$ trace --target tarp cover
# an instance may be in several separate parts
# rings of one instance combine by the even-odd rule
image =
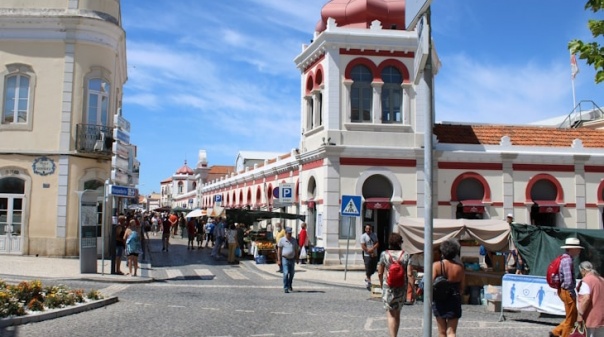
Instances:
[[[604,230],[576,229],[563,228],[517,224],[511,224],[512,231],[511,235],[518,251],[527,263],[530,269],[529,274],[537,276],[545,276],[548,265],[553,259],[565,251],[561,248],[566,238],[573,237],[579,238],[584,248],[579,256],[575,261],[575,276],[579,279],[578,266],[581,261],[590,261],[594,267],[602,275],[604,275]]]
[[[255,210],[235,209],[226,209],[226,216],[228,221],[232,221],[238,223],[244,223],[249,226],[256,222],[261,220],[272,219],[285,219],[298,220],[305,221],[305,215],[293,214],[289,213],[277,212]]]
[[[510,227],[508,223],[502,220],[488,219],[472,220],[466,219],[433,219],[433,247],[450,238],[461,238],[465,234],[492,251],[504,251],[509,249]],[[404,239],[403,248],[408,253],[413,254],[423,252],[424,248],[424,233],[425,223],[423,218],[416,218],[400,217],[398,224],[398,231]]]

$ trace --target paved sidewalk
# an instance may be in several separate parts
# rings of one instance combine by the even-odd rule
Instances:
[[[76,258],[61,258],[7,255],[2,255],[0,258],[0,278],[9,278],[14,281],[21,277],[29,279],[36,278],[79,279],[84,280],[92,280],[101,282],[124,283],[138,283],[151,282],[149,263],[139,263],[139,276],[111,275],[111,260],[97,260],[97,273],[80,273],[80,260]],[[128,271],[125,267],[125,262],[122,261],[123,271]]]

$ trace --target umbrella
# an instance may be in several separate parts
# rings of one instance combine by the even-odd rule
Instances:
[[[207,211],[198,208],[188,213],[185,217],[188,218],[193,218],[197,217],[206,216],[207,215]]]
[[[176,207],[171,210],[174,212],[189,212],[192,210],[190,209],[189,209],[181,207]]]
[[[155,208],[154,211],[159,212],[167,212],[171,210],[171,207],[167,206],[162,206],[164,207]]]

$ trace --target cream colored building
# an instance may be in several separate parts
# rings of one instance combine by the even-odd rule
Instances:
[[[125,33],[121,26],[120,0],[3,0],[0,4],[0,91],[2,106],[0,126],[0,254],[17,254],[51,256],[77,256],[79,252],[79,203],[77,191],[97,190],[101,202],[105,180],[110,179],[114,117],[121,106],[123,86],[127,79]],[[98,213],[96,219],[89,213],[86,222],[100,224],[101,203],[96,206]],[[100,225],[95,230],[100,236]]]
[[[294,60],[301,74],[301,138],[299,147],[288,153],[227,175],[200,183],[201,206],[211,208],[217,194],[221,194],[222,206],[286,211],[305,215],[311,244],[325,248],[325,264],[362,263],[360,241],[363,225],[372,224],[382,247],[386,246],[388,237],[402,217],[423,218],[425,213],[424,137],[432,99],[427,81],[432,75],[416,68],[422,35],[417,31],[404,31],[404,1],[383,1],[383,6],[364,7],[357,2],[355,7],[334,1],[323,7],[313,40]],[[604,199],[604,131],[587,128],[564,128],[517,125],[473,125],[435,124],[433,132],[432,213],[435,218],[453,219],[457,218],[504,219],[506,214],[513,213],[517,222],[542,226],[603,229]],[[294,184],[294,196],[292,203],[283,207],[277,204],[272,192],[283,183]],[[350,218],[341,216],[343,196],[361,196],[361,201],[349,230]],[[299,221],[287,220],[285,224],[299,230]]]

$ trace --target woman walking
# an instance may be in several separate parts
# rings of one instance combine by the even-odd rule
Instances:
[[[126,240],[126,252],[128,260],[129,275],[133,276],[137,276],[138,264],[138,256],[142,253],[142,249],[140,233],[140,227],[134,219],[130,221],[129,226],[124,235],[124,239]]]
[[[403,240],[400,234],[396,233],[391,233],[388,240],[388,249],[381,253],[380,257],[377,264],[377,268],[379,281],[382,288],[382,298],[386,312],[389,334],[390,337],[396,337],[399,329],[401,312],[405,299],[406,290],[404,283],[399,287],[391,287],[386,280],[388,281],[390,266],[397,259],[402,266],[407,265],[410,256],[404,252],[401,247]],[[402,272],[407,273],[404,269]]]
[[[593,337],[604,336],[604,280],[593,267],[592,263],[588,261],[582,261],[579,267],[582,279],[577,287],[578,299],[577,305],[578,307],[578,322],[584,322],[587,329],[586,337]]]
[[[440,244],[441,260],[433,263],[433,282],[439,276],[445,276],[450,284],[449,296],[445,299],[433,300],[432,305],[433,314],[436,319],[438,327],[438,337],[455,337],[459,318],[461,318],[462,313],[461,291],[464,287],[465,274],[463,265],[459,262],[460,246],[459,242],[455,239],[449,239]]]

